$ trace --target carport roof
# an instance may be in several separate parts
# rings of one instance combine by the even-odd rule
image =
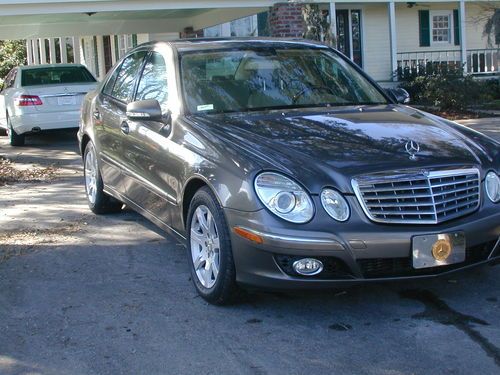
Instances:
[[[191,1],[151,0],[71,0],[67,1],[57,0],[44,1],[38,0],[22,0],[16,1],[0,0],[0,39],[22,39],[26,38],[89,35],[180,32],[187,27],[199,29],[257,13],[266,10],[274,1],[260,0],[249,1],[245,0],[231,1],[226,0],[210,1],[205,0]]]

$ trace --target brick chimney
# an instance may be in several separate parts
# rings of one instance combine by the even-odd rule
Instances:
[[[269,32],[271,37],[303,37],[305,29],[305,24],[302,13],[303,3],[297,2],[284,2],[280,3],[277,3],[272,6],[269,11]]]

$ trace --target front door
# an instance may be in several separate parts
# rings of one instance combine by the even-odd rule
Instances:
[[[363,66],[362,53],[362,40],[361,17],[361,10],[353,9],[346,10],[345,8],[341,10],[336,10],[337,41],[337,49],[348,57],[361,67]]]

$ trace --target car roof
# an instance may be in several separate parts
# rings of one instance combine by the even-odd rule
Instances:
[[[142,45],[142,46],[162,44],[165,43],[171,46],[180,52],[184,52],[200,50],[226,49],[239,48],[256,48],[263,47],[286,48],[293,46],[300,48],[328,48],[327,46],[319,42],[299,38],[295,39],[262,37],[246,37],[242,38],[233,37],[229,38],[203,38],[181,39],[164,42],[149,42]]]

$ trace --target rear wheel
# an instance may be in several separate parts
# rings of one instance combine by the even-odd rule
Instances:
[[[9,142],[11,146],[23,146],[25,143],[25,134],[18,135],[13,128],[9,117],[7,117],[7,134],[9,137]]]
[[[103,183],[101,174],[98,165],[95,148],[92,142],[88,142],[85,149],[84,156],[84,168],[85,188],[88,205],[92,212],[96,214],[102,214],[119,212],[123,204],[105,193],[103,189]]]
[[[208,302],[219,305],[226,304],[232,301],[237,294],[238,288],[236,281],[236,273],[233,258],[228,225],[227,224],[221,207],[209,187],[202,187],[194,196],[191,202],[188,215],[187,226],[188,257],[194,285],[200,295]]]

